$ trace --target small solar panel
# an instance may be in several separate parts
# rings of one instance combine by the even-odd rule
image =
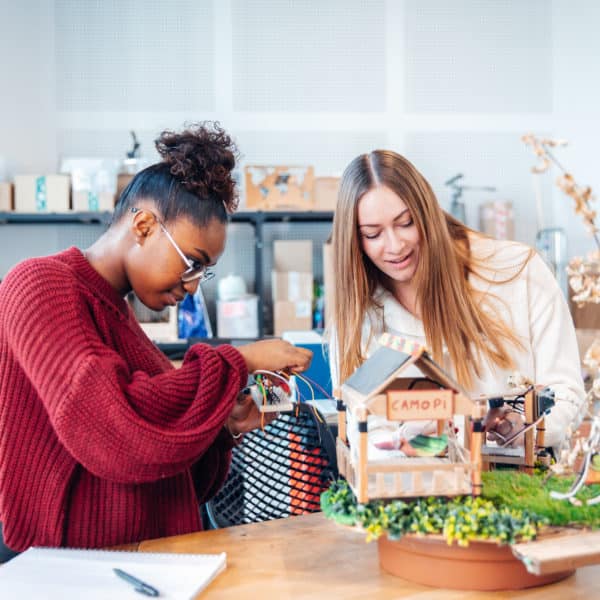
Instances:
[[[397,370],[413,357],[409,354],[383,346],[380,346],[368,360],[363,363],[345,383],[348,386],[365,396],[373,392]]]

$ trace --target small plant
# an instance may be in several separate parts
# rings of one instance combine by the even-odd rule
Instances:
[[[397,500],[386,502],[379,500],[359,505],[346,481],[338,480],[321,497],[321,504],[324,514],[340,524],[357,526],[366,532],[367,541],[372,541],[386,533],[390,539],[398,539],[407,534],[427,535],[434,534],[442,535],[449,545],[455,542],[461,546],[467,546],[471,540],[489,540],[503,544],[534,539],[539,531],[549,520],[526,509],[519,509],[507,505],[499,506],[489,499],[478,497],[462,497],[447,499],[436,497],[423,498],[408,502]]]

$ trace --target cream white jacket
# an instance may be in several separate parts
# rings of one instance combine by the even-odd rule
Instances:
[[[513,281],[502,283],[515,274],[528,256],[529,248],[521,244],[472,236],[471,243],[473,255],[485,261],[486,267],[479,274],[493,282],[486,281],[481,277],[471,276],[472,286],[485,293],[487,301],[499,310],[501,316],[512,328],[522,342],[523,349],[514,349],[515,369],[510,371],[500,369],[488,363],[482,365],[482,374],[468,391],[473,397],[506,392],[508,377],[516,371],[538,384],[549,386],[555,391],[556,404],[546,420],[545,444],[558,448],[563,440],[569,425],[578,426],[583,415],[585,397],[575,332],[568,305],[549,268],[536,253]],[[422,322],[410,313],[386,290],[381,288],[376,291],[376,299],[383,308],[370,311],[365,317],[362,330],[362,349],[367,358],[376,348],[379,335],[385,332],[416,340],[427,347]],[[330,346],[330,360],[333,389],[339,385],[336,339],[332,331]],[[446,354],[443,367],[450,373],[455,373]]]

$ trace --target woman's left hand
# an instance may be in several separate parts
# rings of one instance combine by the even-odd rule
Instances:
[[[261,424],[267,425],[278,417],[278,413],[269,412],[264,414],[264,418],[261,419],[261,413],[250,394],[243,394],[241,391],[226,423],[226,427],[232,436],[236,437],[240,434],[246,433],[261,426]]]

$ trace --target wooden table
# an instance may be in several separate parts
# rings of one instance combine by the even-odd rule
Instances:
[[[309,515],[141,542],[137,548],[141,552],[216,553],[223,551],[227,552],[227,568],[198,598],[249,600],[300,598],[327,599],[335,598],[354,599],[393,599],[406,598],[456,600],[467,598],[542,598],[546,600],[582,599],[589,600],[600,597],[600,565],[580,568],[575,575],[555,584],[516,592],[473,592],[441,590],[410,583],[385,573],[379,567],[376,543],[367,544],[363,534],[338,526],[324,518],[321,512]]]

